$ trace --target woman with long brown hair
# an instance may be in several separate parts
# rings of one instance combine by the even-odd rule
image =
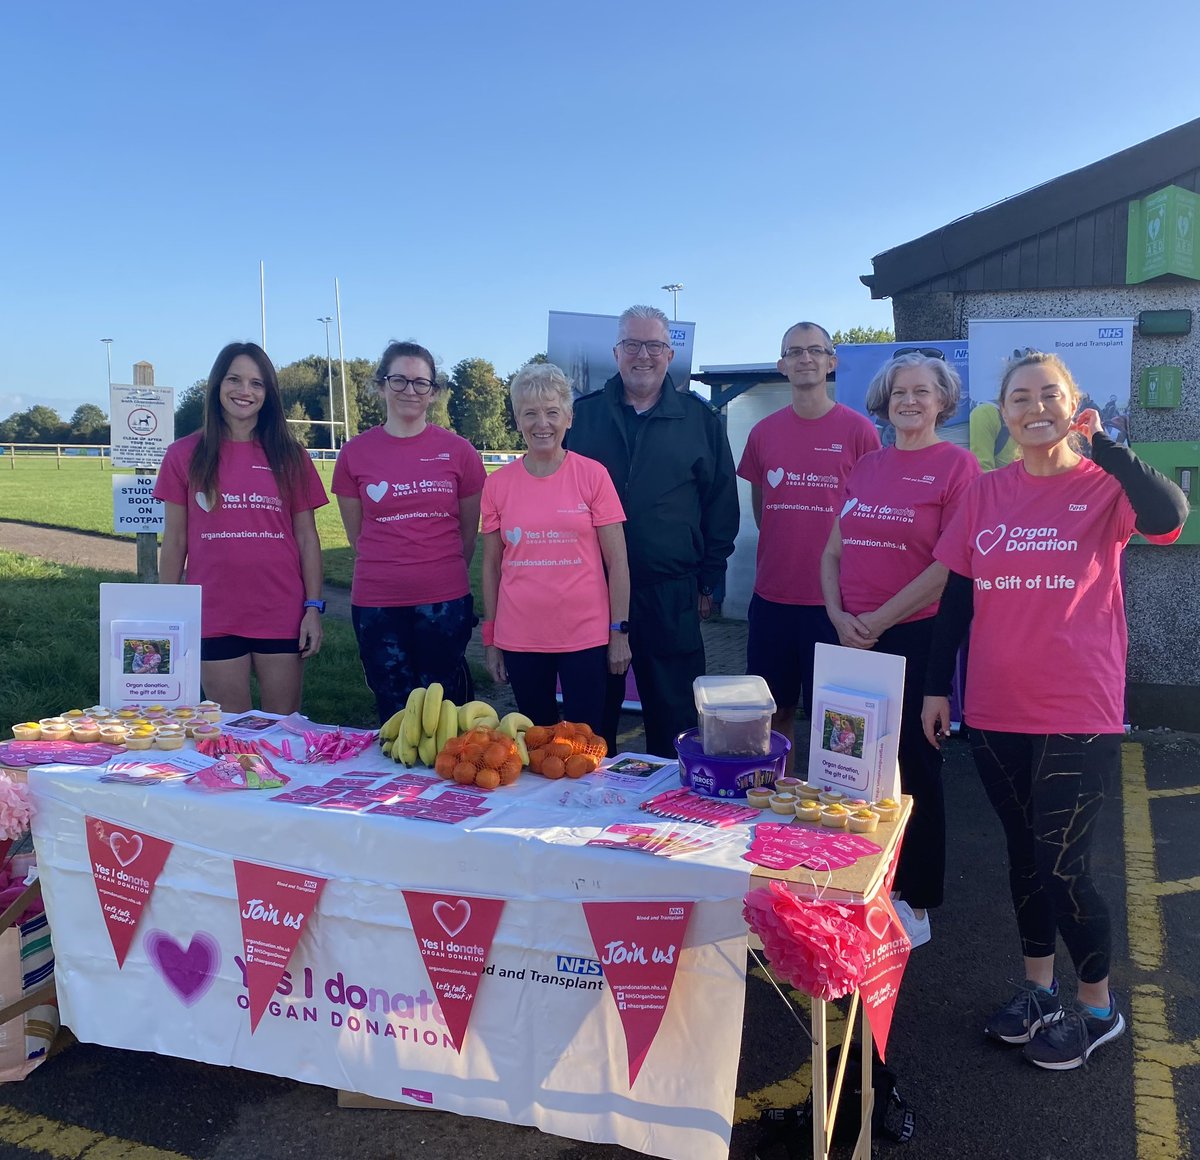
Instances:
[[[1189,510],[1181,489],[1109,437],[1095,408],[1081,408],[1081,393],[1064,362],[1053,354],[1031,351],[1009,364],[1001,382],[998,407],[1022,458],[979,478],[966,493],[933,554],[950,572],[935,621],[922,718],[926,739],[937,747],[949,728],[948,691],[956,650],[969,625],[971,634],[964,714],[980,779],[1005,832],[1010,865],[1010,888],[1024,962],[1024,977],[1009,1000],[986,1020],[985,1034],[1004,1043],[1022,1044],[1026,1060],[1044,1069],[1071,1070],[1124,1031],[1126,1021],[1109,986],[1111,934],[1107,907],[1091,873],[1090,856],[1101,808],[1116,789],[1124,722],[1126,631],[1120,567],[1121,554],[1135,530],[1155,544],[1175,541]],[[1074,1003],[1063,1003],[1055,971],[1056,942],[1061,935],[1079,980]],[[1079,452],[1090,443],[1091,459]]]
[[[205,694],[231,712],[250,709],[250,672],[256,673],[264,711],[287,714],[300,708],[304,660],[320,650],[323,564],[313,511],[329,501],[310,459],[286,425],[275,369],[264,350],[254,343],[231,343],[219,353],[208,378],[202,429],[173,443],[164,457],[154,492],[167,509],[160,563],[160,583],[177,583],[185,581],[202,586],[201,673]]]

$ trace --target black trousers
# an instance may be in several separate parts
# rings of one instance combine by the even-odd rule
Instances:
[[[674,758],[674,738],[681,732],[698,724],[692,685],[695,678],[705,673],[705,656],[699,621],[697,584],[694,577],[682,577],[651,584],[634,584],[631,592],[630,613],[630,645],[633,668],[641,700],[647,753]],[[616,752],[620,710],[625,688],[624,677],[608,677],[602,733],[607,740],[611,752]]]
[[[930,618],[896,625],[883,633],[875,647],[877,651],[905,657],[906,663],[898,757],[902,791],[913,797],[913,810],[904,838],[894,884],[895,891],[913,907],[920,909],[939,906],[943,903],[946,856],[946,823],[942,773],[943,755],[925,739],[921,723],[924,684],[934,619]]]
[[[1010,886],[1024,956],[1038,958],[1055,954],[1056,932],[1062,935],[1080,981],[1096,983],[1109,975],[1111,934],[1108,910],[1091,877],[1091,850],[1100,811],[1112,788],[1120,760],[1120,734],[1030,734],[972,730],[973,753],[983,785],[1005,831],[1010,865]]]

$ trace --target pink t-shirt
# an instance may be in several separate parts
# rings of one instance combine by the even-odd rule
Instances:
[[[789,605],[823,605],[818,564],[841,501],[847,475],[861,456],[880,447],[880,439],[871,421],[841,404],[837,404],[818,420],[800,418],[790,405],[764,418],[752,429],[736,474],[762,489],[762,516],[757,551],[755,593],[766,600]]]
[[[286,509],[260,444],[223,440],[220,446],[217,507],[207,511],[208,501],[188,485],[188,470],[200,432],[174,442],[166,451],[153,492],[156,498],[185,507],[187,515],[186,582],[202,586],[202,636],[238,635],[258,639],[281,639],[298,636],[305,595],[298,548],[293,529],[293,514],[322,507],[329,501],[315,468],[306,455],[300,486]]]
[[[843,609],[856,615],[877,609],[932,565],[934,545],[956,511],[960,496],[981,471],[977,460],[969,450],[943,441],[912,452],[890,447],[866,455],[855,464],[849,475],[839,523],[842,541],[840,584]],[[909,616],[904,623],[934,616],[939,605],[937,600]]]
[[[982,476],[968,489],[933,554],[950,569],[975,581],[964,717],[974,728],[1026,733],[1122,733],[1127,637],[1119,557],[1135,528],[1135,514],[1119,482],[1086,458],[1070,471],[1054,476],[1030,476],[1021,460]],[[1169,543],[1178,533],[1153,540]]]
[[[624,522],[625,516],[608,472],[601,464],[569,451],[556,473],[541,479],[530,475],[519,460],[489,475],[482,494],[482,528],[485,534],[500,531],[503,552],[495,627],[495,644],[502,649],[527,652],[566,652],[607,645],[610,634],[610,603],[597,527]]]
[[[362,505],[362,524],[357,546],[351,594],[352,604],[364,607],[401,607],[453,600],[465,596],[470,590],[460,525],[460,499],[480,493],[486,474],[478,452],[466,439],[430,423],[419,435],[403,438],[390,435],[381,425],[350,439],[339,452],[331,487],[335,495],[358,498]]]

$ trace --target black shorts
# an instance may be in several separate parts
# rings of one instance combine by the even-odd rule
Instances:
[[[815,647],[817,643],[838,644],[838,639],[823,605],[788,605],[769,601],[756,594],[752,597],[748,613],[747,672],[764,677],[779,709],[793,709],[803,700],[803,709],[811,716]]]
[[[297,637],[285,638],[253,638],[236,635],[223,635],[201,639],[201,661],[219,661],[237,659],[252,653],[267,654],[298,654],[300,650]]]

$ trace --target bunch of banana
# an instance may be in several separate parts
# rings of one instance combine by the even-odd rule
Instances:
[[[411,692],[404,709],[393,715],[380,729],[379,738],[385,754],[395,761],[410,767],[417,764],[432,767],[437,755],[449,739],[477,726],[498,727],[500,723],[494,708],[485,702],[476,700],[459,707],[445,697],[442,684],[435,682],[424,688],[416,688]]]

